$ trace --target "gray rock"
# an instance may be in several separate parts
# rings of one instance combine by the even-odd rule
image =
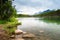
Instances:
[[[23,33],[23,31],[21,30],[15,30],[15,34],[18,35]]]
[[[22,37],[25,38],[34,38],[35,36],[35,35],[30,33],[26,33],[25,35],[24,33]]]
[[[10,36],[10,38],[15,38],[15,35],[11,35],[13,36]]]
[[[16,38],[18,39],[14,39],[17,40],[25,40],[22,38]]]

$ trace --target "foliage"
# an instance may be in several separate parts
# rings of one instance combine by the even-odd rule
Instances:
[[[2,23],[2,27],[3,25],[4,30],[8,31],[9,35],[10,34],[15,31],[15,29],[17,25],[17,24],[21,24],[22,23],[17,23],[19,22],[15,19],[16,15],[16,10],[12,5],[12,1],[6,0],[1,0],[0,3],[0,26]]]
[[[12,7],[12,1],[8,1],[8,0],[4,2],[4,0],[1,2],[1,4],[0,3],[1,7],[0,7],[0,20],[5,20],[11,18],[11,17],[16,15],[16,9],[14,7]],[[4,3],[3,2],[4,2]],[[2,4],[2,5],[1,4]]]
[[[8,31],[8,34],[11,35],[13,34],[11,33],[14,33],[16,29],[17,25],[21,25],[21,23],[17,23],[19,22],[13,17],[13,18],[10,19],[12,20],[9,20],[5,23],[3,25],[4,30]]]

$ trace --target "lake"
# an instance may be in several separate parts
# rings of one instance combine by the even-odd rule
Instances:
[[[48,20],[44,20],[40,18],[28,17],[24,18],[18,18],[18,22],[22,22],[22,25],[18,25],[17,28],[18,29],[23,30],[23,31],[35,34],[37,36],[38,40],[60,40],[60,21],[56,21],[54,20],[52,21]]]

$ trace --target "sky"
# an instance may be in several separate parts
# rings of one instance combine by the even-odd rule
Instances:
[[[32,15],[39,12],[40,11],[41,12],[45,10],[49,9],[53,10],[51,9],[60,9],[60,0],[14,0],[13,3],[13,5],[17,5],[15,7],[17,11],[18,14],[27,14]]]

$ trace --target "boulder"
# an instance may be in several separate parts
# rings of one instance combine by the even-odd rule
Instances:
[[[36,35],[29,33],[24,34],[22,37],[25,38],[34,38],[35,36]]]
[[[15,30],[15,34],[18,35],[23,33],[23,31],[18,29],[19,30]]]
[[[42,30],[40,30],[40,33],[44,33],[44,31]]]
[[[13,35],[11,36],[9,37],[13,39],[15,38],[15,35]]]
[[[27,32],[23,32],[23,34],[27,34]]]
[[[15,40],[25,40],[22,38],[18,38]]]

